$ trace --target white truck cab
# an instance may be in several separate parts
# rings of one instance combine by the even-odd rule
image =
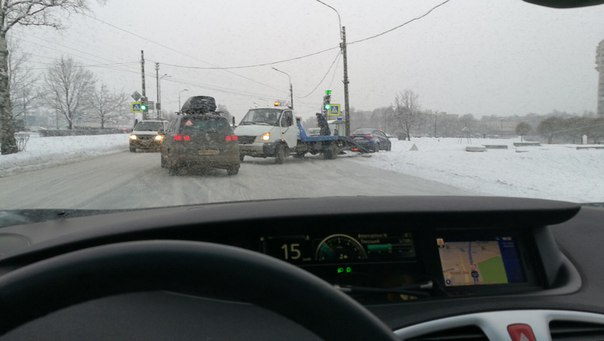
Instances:
[[[241,161],[246,155],[256,157],[276,157],[276,163],[282,163],[285,158],[295,149],[298,142],[299,132],[294,120],[295,114],[291,108],[279,106],[274,107],[254,108],[249,110],[235,130],[235,134],[238,135]]]

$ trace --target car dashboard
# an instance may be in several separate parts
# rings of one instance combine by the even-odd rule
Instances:
[[[49,258],[101,245],[144,240],[181,240],[228,245],[264,254],[302,269],[320,278],[360,303],[393,330],[398,338],[415,340],[492,339],[558,339],[604,339],[604,305],[600,299],[604,281],[600,268],[603,209],[556,201],[489,197],[342,197],[259,201],[162,208],[77,217],[67,216],[57,220],[25,223],[0,229],[0,276]],[[294,323],[273,313],[245,303],[208,297],[201,298],[167,291],[126,294],[83,303],[44,316],[4,335],[6,339],[30,338],[42,330],[49,335],[65,335],[61,327],[85,318],[85,327],[73,330],[72,338],[95,335],[117,339],[145,338],[149,339],[215,337],[219,339],[242,338],[246,335],[264,339],[299,338],[316,338]],[[115,317],[125,312],[129,327],[116,330]],[[182,328],[183,321],[195,317],[204,322],[191,322]],[[161,312],[149,309],[150,304],[161,308]]]

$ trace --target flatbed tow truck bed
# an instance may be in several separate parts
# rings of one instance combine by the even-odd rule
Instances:
[[[320,143],[324,146],[327,146],[335,144],[338,149],[337,153],[342,150],[354,148],[363,153],[368,153],[371,151],[355,142],[352,138],[345,136],[324,135],[314,136],[308,136],[306,133],[299,120],[298,119],[296,123],[300,133],[299,140],[301,143],[308,144],[316,144]]]

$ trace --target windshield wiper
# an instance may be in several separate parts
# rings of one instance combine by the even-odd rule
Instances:
[[[343,292],[348,294],[363,293],[386,294],[400,294],[413,296],[420,297],[430,297],[431,295],[428,291],[432,290],[434,286],[432,281],[426,281],[428,282],[408,285],[398,287],[386,288],[361,287],[359,286],[343,286],[335,285],[335,288]]]

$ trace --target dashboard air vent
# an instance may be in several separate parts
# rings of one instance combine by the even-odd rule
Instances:
[[[409,341],[433,341],[437,340],[452,341],[462,340],[473,341],[488,341],[488,339],[484,333],[479,327],[475,326],[465,326],[463,327],[449,329],[423,335],[409,339]]]
[[[591,340],[604,340],[604,324],[586,322],[568,321],[552,321],[550,324],[550,330],[553,341],[580,340],[590,341]]]

